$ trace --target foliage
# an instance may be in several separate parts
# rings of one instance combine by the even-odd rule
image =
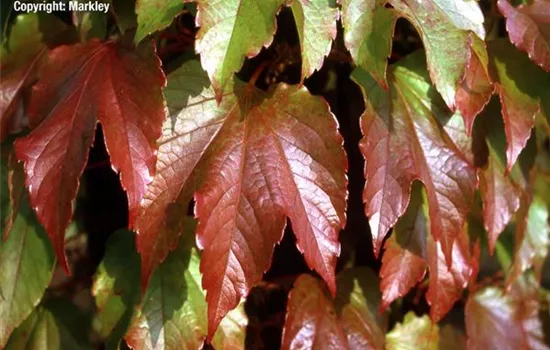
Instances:
[[[2,13],[0,116],[1,165],[0,348],[198,349],[202,348],[367,349],[549,349],[550,299],[547,261],[550,238],[550,0],[338,0],[193,0],[105,0],[109,12]]]

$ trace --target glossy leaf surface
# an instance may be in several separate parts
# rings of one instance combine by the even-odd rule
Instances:
[[[140,201],[154,172],[156,140],[160,133],[165,113],[161,89],[164,84],[164,76],[154,52],[148,52],[144,58],[114,42],[91,41],[86,44],[60,47],[50,53],[40,81],[35,86],[29,110],[30,125],[35,129],[28,135],[17,140],[15,148],[18,159],[24,163],[26,182],[30,195],[30,202],[43,226],[52,240],[58,259],[68,272],[68,267],[64,252],[64,235],[72,214],[72,205],[88,155],[88,150],[92,143],[97,122],[102,122],[107,149],[110,153],[112,167],[120,173],[121,183],[127,193],[130,215],[130,227],[133,225]]]
[[[296,235],[298,248],[304,255],[306,262],[326,280],[331,290],[335,292],[334,269],[340,247],[336,237],[345,220],[346,179],[345,174],[347,164],[336,122],[323,99],[310,95],[306,89],[283,84],[265,93],[236,80],[229,89],[221,104],[217,106],[214,92],[197,63],[192,60],[170,76],[166,94],[171,115],[165,124],[157,166],[157,174],[144,199],[142,212],[138,222],[138,249],[143,257],[142,282],[146,281],[154,266],[161,261],[179,234],[179,219],[188,202],[190,193],[197,188],[195,213],[198,219],[197,242],[202,250],[201,269],[209,307],[209,335],[213,334],[220,321],[259,280],[269,265],[274,244],[280,240],[288,216]]]
[[[448,123],[452,115],[429,82],[422,55],[415,54],[390,69],[388,76],[390,88],[387,92],[359,69],[352,74],[363,90],[365,97],[366,109],[361,118],[361,127],[363,135],[360,145],[361,151],[366,161],[365,174],[366,182],[362,198],[365,203],[365,213],[369,218],[375,252],[379,253],[384,237],[388,231],[404,213],[409,203],[411,183],[418,178],[426,188],[429,206],[430,232],[441,245],[448,265],[450,265],[452,244],[462,231],[476,185],[475,170],[441,124]]]

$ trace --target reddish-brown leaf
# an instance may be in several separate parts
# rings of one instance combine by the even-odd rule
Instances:
[[[296,281],[293,289],[290,293],[288,302],[281,349],[347,349],[349,347],[346,335],[337,315],[331,299],[321,281],[309,275],[301,275]]]
[[[222,318],[258,282],[269,265],[274,245],[281,239],[288,216],[296,233],[298,249],[303,252],[307,263],[326,280],[331,291],[335,292],[334,268],[340,248],[337,237],[345,221],[346,191],[346,159],[335,119],[322,99],[311,95],[306,89],[282,85],[265,93],[237,80],[230,84],[220,105],[216,104],[214,91],[197,61],[191,61],[170,75],[166,94],[171,116],[165,124],[157,165],[157,174],[144,198],[142,212],[137,222],[139,250],[143,258],[142,276],[145,284],[153,268],[163,260],[179,233],[179,220],[192,194],[197,188],[195,212],[199,222],[197,230],[198,244],[203,251],[201,269],[209,307],[209,336],[213,334]]]
[[[97,121],[101,122],[104,130],[106,145],[110,154],[113,168],[120,172],[122,186],[127,190],[130,212],[130,225],[134,220],[139,203],[154,172],[155,154],[155,141],[160,134],[162,121],[165,115],[161,88],[164,84],[164,76],[160,68],[160,62],[151,51],[146,57],[141,57],[114,42],[91,41],[86,44],[60,47],[50,52],[47,63],[42,72],[41,79],[35,86],[29,109],[30,125],[35,129],[27,136],[17,140],[15,148],[18,159],[24,162],[26,182],[30,195],[30,202],[53,242],[58,259],[68,272],[68,267],[64,252],[64,234],[72,214],[72,205],[88,155],[88,150],[92,143]]]
[[[361,126],[364,137],[359,145],[366,162],[365,171],[366,183],[363,195],[366,214],[369,218],[375,252],[379,252],[384,237],[388,231],[404,213],[409,203],[411,183],[417,178],[425,185],[429,202],[430,230],[435,239],[440,242],[448,264],[451,265],[451,251],[454,240],[462,231],[476,184],[475,170],[443,128],[441,123],[446,123],[452,115],[430,84],[423,55],[412,55],[389,70],[388,75],[389,91],[382,90],[370,76],[360,70],[355,70],[354,76],[364,90],[366,109],[361,119]]]
[[[424,277],[427,267],[427,241],[428,235],[427,218],[422,207],[422,200],[419,183],[414,182],[411,199],[409,207],[404,215],[397,223],[393,230],[392,234],[384,245],[385,249],[382,260],[382,266],[379,273],[381,278],[380,289],[382,292],[382,303],[381,308],[385,309],[396,299],[404,295]]]
[[[467,133],[471,134],[474,119],[483,109],[490,99],[494,89],[493,85],[490,80],[488,68],[488,57],[485,45],[481,40],[472,34],[470,34],[469,41],[468,60],[461,83],[458,85],[455,99],[457,108],[461,113],[465,121]]]
[[[528,53],[530,58],[545,70],[550,72],[550,1],[546,0],[535,0],[528,5],[521,5],[515,9],[507,0],[499,0],[497,4],[500,11],[506,18],[506,28],[509,34],[510,40],[520,49]]]

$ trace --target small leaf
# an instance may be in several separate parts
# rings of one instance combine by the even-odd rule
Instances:
[[[141,42],[146,36],[156,31],[161,30],[170,25],[171,21],[184,9],[183,0],[136,0],[135,10],[137,15],[137,23],[138,25],[134,41],[137,43]]]
[[[170,75],[166,94],[170,117],[165,123],[157,165],[157,173],[144,198],[142,211],[138,220],[138,249],[142,257],[142,283],[146,283],[152,270],[166,255],[181,232],[181,212],[186,211],[190,196],[195,190],[195,214],[198,219],[197,242],[202,251],[201,270],[209,308],[209,335],[212,336],[223,316],[236,305],[260,279],[269,266],[274,245],[282,238],[283,230],[289,217],[296,235],[298,249],[304,253],[306,262],[326,280],[331,291],[335,292],[334,269],[340,247],[337,236],[345,221],[347,162],[335,119],[322,99],[311,95],[305,88],[282,84],[274,87],[266,93],[235,79],[220,105],[216,104],[214,91],[196,61],[190,61]]]
[[[96,38],[101,40],[105,39],[107,32],[107,14],[102,11],[73,11],[73,24],[75,25],[80,36],[80,41],[85,42],[91,39]],[[99,3],[108,4],[112,7],[111,0],[99,1]],[[77,0],[78,3],[85,4],[89,2],[86,0]]]
[[[388,73],[389,90],[385,91],[361,70],[354,71],[353,76],[364,91],[366,108],[361,118],[361,126],[363,137],[360,143],[360,149],[366,161],[365,173],[366,183],[363,195],[366,214],[369,218],[375,253],[379,252],[385,235],[388,231],[404,213],[409,203],[411,183],[418,178],[426,188],[429,203],[430,231],[436,240],[440,242],[448,265],[451,265],[451,252],[453,242],[462,232],[476,185],[475,170],[442,126],[448,122],[453,116],[429,83],[422,55],[414,54],[391,68]]]
[[[396,17],[394,13],[380,4],[378,0],[342,0],[342,21],[344,28],[344,38],[346,47],[348,48],[356,65],[364,70],[369,72],[378,83],[385,88],[387,87],[386,78],[387,60],[391,52],[391,46]]]
[[[302,71],[301,75],[302,79],[312,75],[316,70],[320,70],[325,57],[330,53],[332,42],[336,37],[337,30],[336,25],[339,15],[338,9],[331,7],[327,0],[297,0],[292,2],[292,11],[295,20],[300,42],[302,62]]]
[[[349,347],[346,336],[328,292],[321,281],[309,275],[304,274],[297,279],[291,292],[287,303],[287,311],[283,333],[282,345],[281,349],[313,349],[317,347],[329,349],[345,349]]]
[[[276,28],[276,15],[285,0],[264,0],[260,1],[240,0],[231,0],[214,2],[206,0],[197,0],[198,10],[196,24],[200,28],[197,34],[195,46],[196,52],[201,55],[202,67],[207,71],[218,101],[222,99],[223,92],[226,86],[230,81],[234,73],[241,69],[245,57],[252,57],[258,54],[262,47],[271,45]]]
[[[110,154],[113,169],[120,172],[122,186],[127,192],[129,207],[129,221],[132,228],[139,204],[154,171],[156,140],[160,134],[165,114],[161,89],[165,82],[159,60],[151,50],[143,57],[125,49],[115,42],[102,43],[94,40],[86,44],[59,47],[49,53],[49,61],[43,70],[41,80],[35,85],[29,109],[30,125],[35,128],[30,134],[16,141],[15,148],[18,160],[23,161],[26,175],[26,184],[30,194],[30,202],[51,239],[57,256],[62,266],[69,271],[64,251],[64,235],[72,214],[72,204],[79,186],[79,179],[87,160],[89,148],[92,144],[97,121],[102,123],[107,148]]]
[[[242,300],[241,303],[234,309],[230,311],[222,321],[212,340],[212,344],[215,349],[245,349],[246,331],[248,324],[248,319],[245,310],[245,304]]]
[[[507,140],[506,156],[507,160],[507,171],[511,169],[520,153],[525,146],[535,122],[535,116],[541,108],[541,102],[550,99],[550,89],[545,88],[550,85],[550,75],[531,63],[526,55],[518,51],[506,40],[496,40],[490,42],[488,46],[491,61],[492,77],[496,90],[500,97],[502,108],[502,116],[504,121]]]
[[[10,334],[32,311],[39,302],[51,279],[55,261],[53,251],[45,233],[28,204],[25,197],[19,201],[17,210],[13,213],[14,219],[10,232],[6,232],[8,238],[0,244],[0,317],[0,347],[4,346]],[[9,209],[3,206],[2,211]]]
[[[97,306],[96,321],[98,325],[98,332],[105,344],[105,349],[118,349],[119,343],[129,326],[135,309],[140,300],[140,261],[135,246],[135,238],[133,232],[122,230],[116,232],[109,238],[105,255],[94,277],[92,292]]]
[[[468,62],[469,48],[469,31],[473,32],[481,39],[485,39],[485,32],[483,24],[484,18],[477,1],[451,0],[391,0],[390,2],[398,13],[408,19],[415,27],[421,36],[426,52],[426,57],[431,79],[448,106],[454,110],[456,106],[457,87],[462,79]]]
[[[413,311],[409,311],[405,316],[403,322],[396,325],[390,332],[386,334],[386,349],[391,350],[411,350],[415,349],[430,350],[438,350],[439,346],[439,328],[437,324],[432,324],[432,323],[427,315],[420,317],[416,316]]]
[[[36,350],[55,350],[68,349],[83,350],[92,348],[88,343],[89,322],[85,315],[73,304],[67,300],[54,299],[49,301],[44,305],[39,306],[25,321],[19,328],[15,330],[6,347],[6,350],[17,350],[21,349]]]
[[[547,71],[550,71],[550,3],[546,0],[535,0],[527,5],[521,5],[515,9],[507,0],[499,0],[497,4],[500,11],[506,18],[506,28],[509,34],[511,42],[521,50],[527,52],[532,60]]]

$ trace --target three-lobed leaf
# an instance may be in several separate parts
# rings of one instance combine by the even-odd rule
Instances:
[[[283,84],[264,92],[237,80],[229,86],[221,105],[217,105],[214,92],[197,61],[190,61],[170,75],[166,95],[171,115],[165,123],[158,156],[156,176],[144,198],[142,211],[137,223],[138,235],[138,249],[142,256],[142,283],[146,283],[154,266],[163,260],[181,231],[180,213],[186,210],[191,194],[195,191],[198,245],[202,249],[201,270],[209,308],[209,335],[212,336],[223,316],[236,305],[260,279],[269,266],[274,245],[281,240],[288,216],[296,235],[298,248],[304,255],[307,263],[327,281],[331,290],[335,293],[334,270],[340,247],[337,236],[345,221],[347,162],[335,119],[322,99],[311,95],[306,89]]]
[[[88,43],[59,47],[48,54],[48,63],[42,71],[40,81],[35,85],[29,109],[30,124],[33,129],[30,134],[17,140],[15,146],[17,158],[24,163],[26,182],[30,195],[30,202],[43,226],[52,240],[58,259],[68,272],[68,268],[64,250],[64,235],[72,214],[72,205],[94,136],[97,122],[101,122],[113,169],[120,172],[121,182],[128,195],[130,227],[134,223],[140,201],[154,172],[156,140],[160,134],[162,122],[165,116],[164,103],[161,89],[164,84],[164,75],[160,69],[160,62],[151,50],[141,56],[116,42],[101,42],[93,40]]]

